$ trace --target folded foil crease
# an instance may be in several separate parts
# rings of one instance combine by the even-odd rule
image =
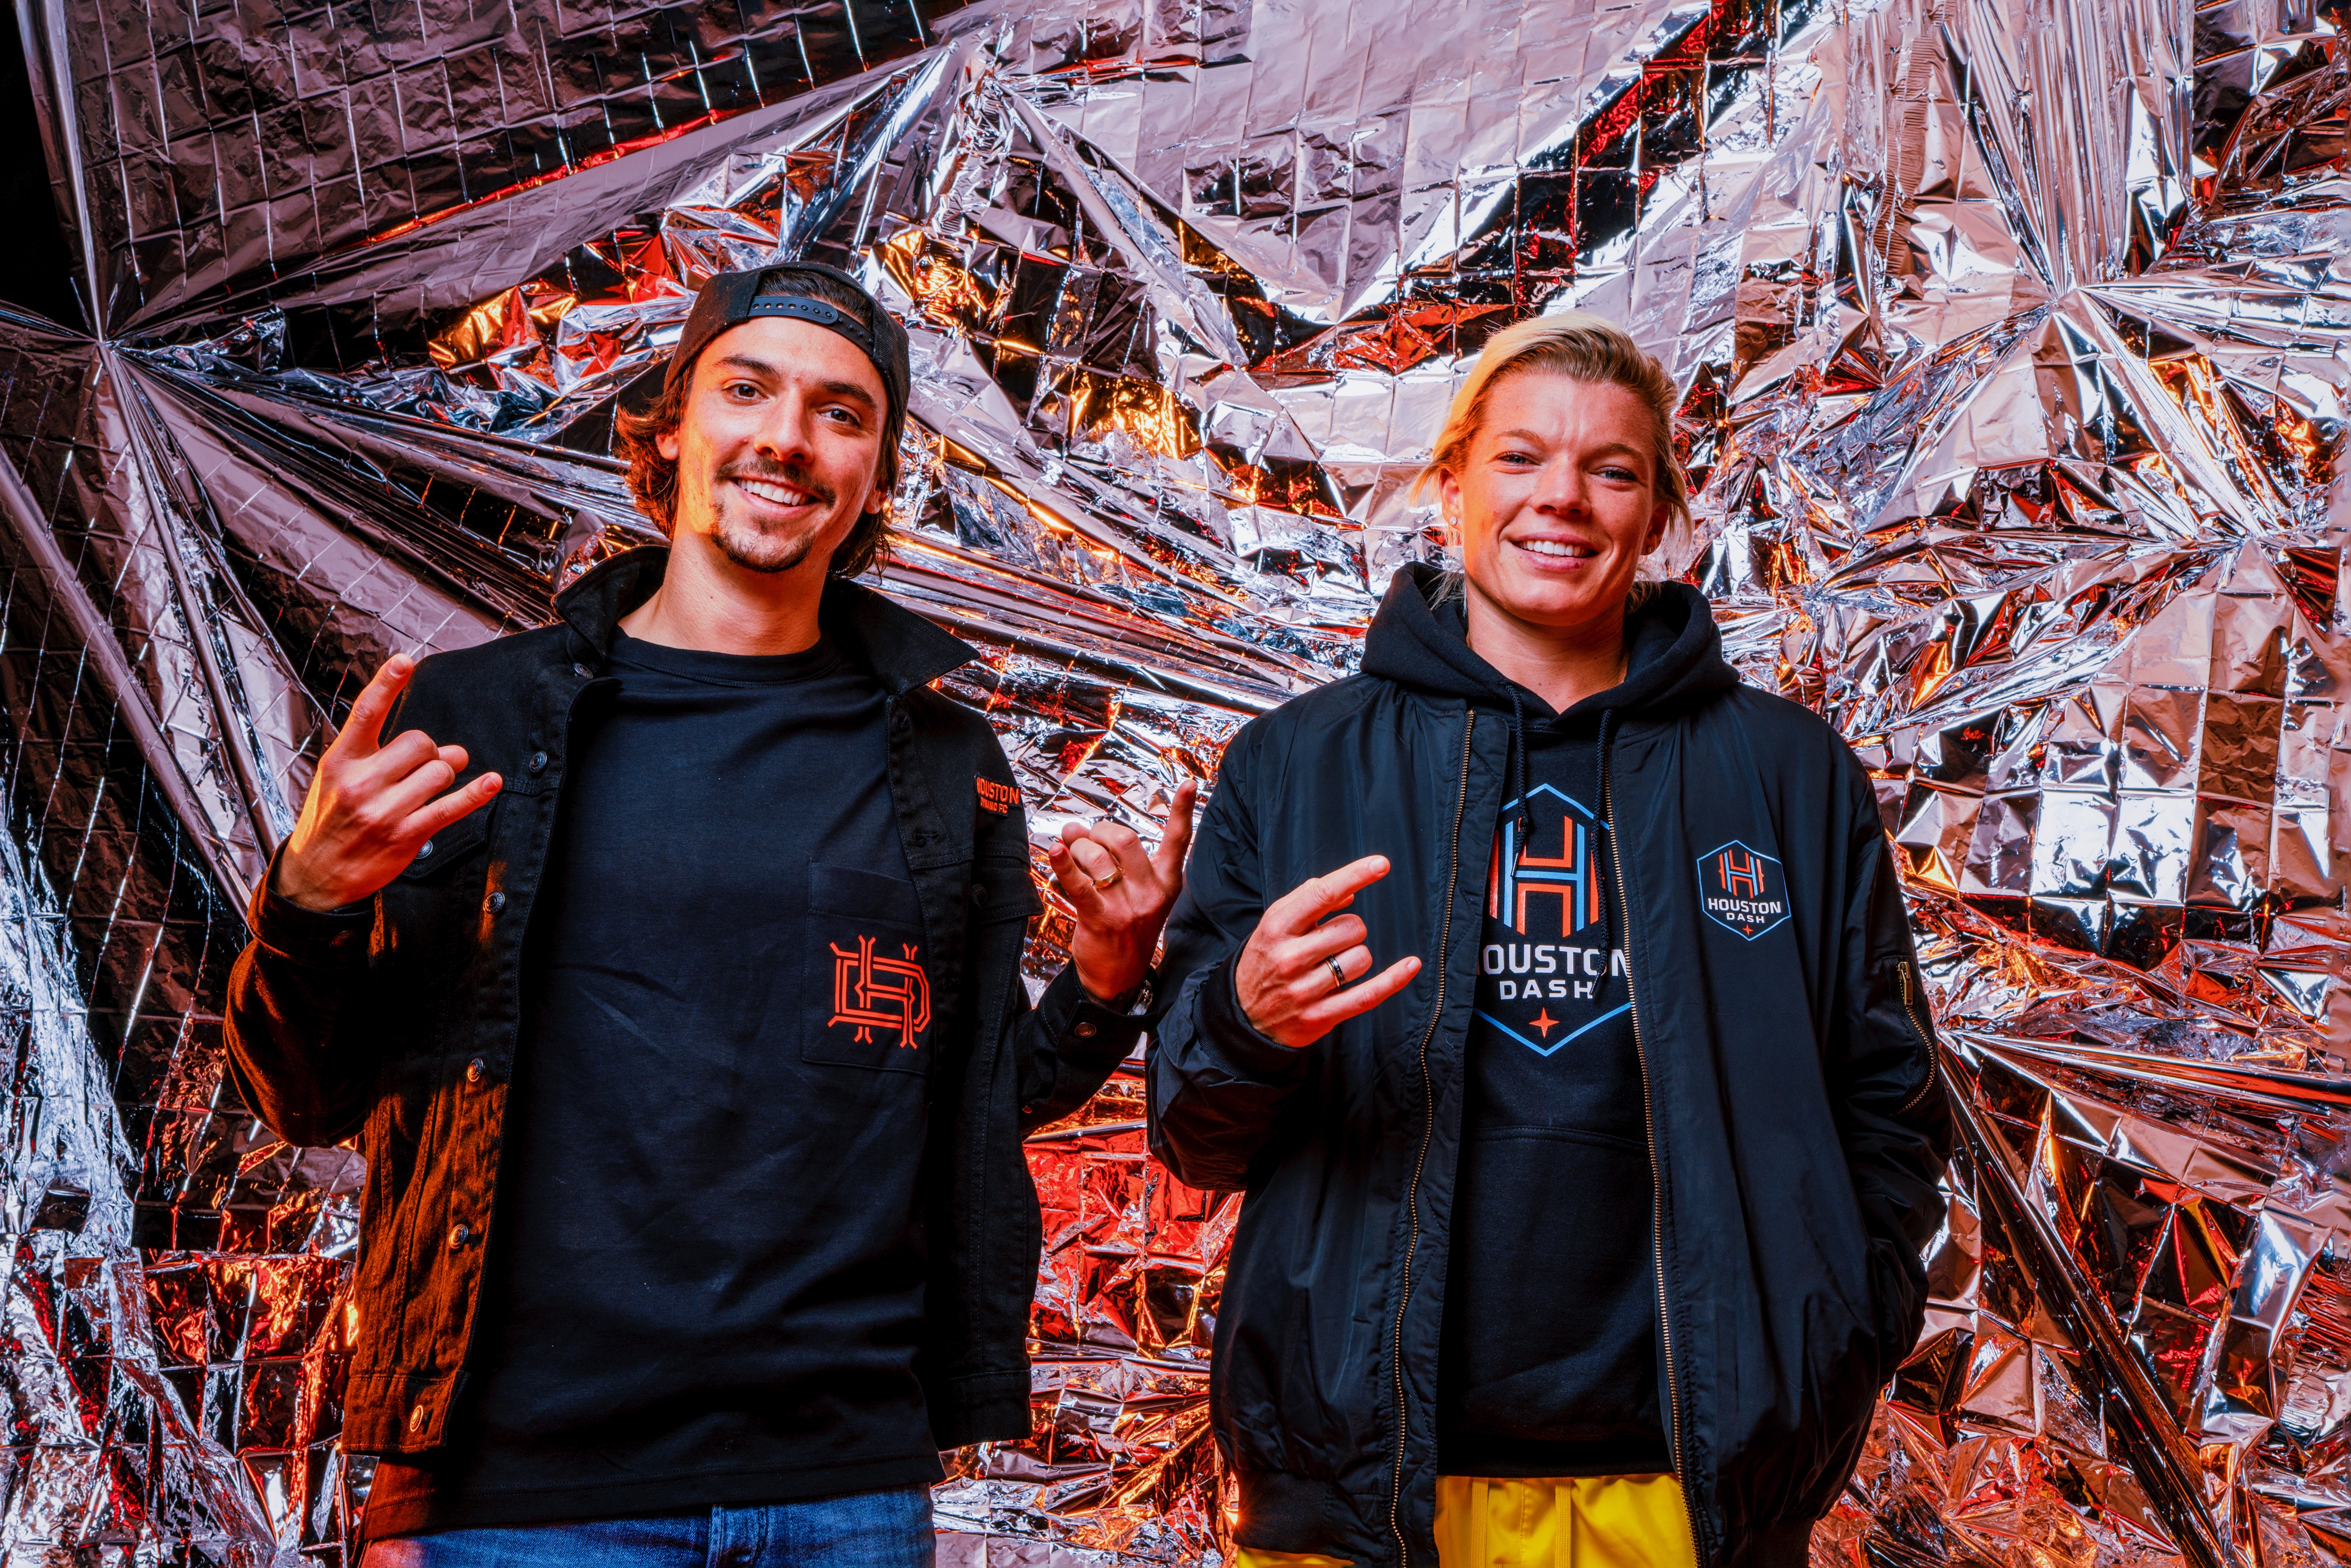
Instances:
[[[2342,433],[2351,373],[2351,84],[2333,9],[2231,0],[1672,0],[1502,7],[1107,4],[513,7],[386,15],[30,0],[17,15],[89,336],[0,308],[0,673],[9,829],[0,847],[0,1009],[16,1054],[1,1206],[11,1239],[5,1553],[340,1565],[371,1465],[337,1447],[360,1160],[277,1141],[223,1081],[217,1016],[242,910],[347,703],[386,653],[458,648],[548,619],[549,589],[651,533],[610,454],[614,406],[648,396],[704,277],[793,256],[852,267],[909,327],[916,376],[886,590],[980,650],[942,686],[997,725],[1040,842],[1069,820],[1113,816],[1145,832],[1249,717],[1354,667],[1362,629],[1398,565],[1445,559],[1442,531],[1410,486],[1467,363],[1493,329],[1541,309],[1595,308],[1626,322],[1677,375],[1698,527],[1689,559],[1744,675],[1832,717],[1868,764],[1905,873],[1961,1129],[1922,1343],[1888,1385],[1856,1480],[1815,1536],[1817,1563],[2276,1563],[2351,1556],[2351,940],[2338,859],[2351,844]],[[1139,1062],[1029,1148],[1046,1218],[1030,1436],[955,1454],[936,1500],[947,1563],[1217,1563],[1236,1505],[1207,1425],[1207,1361],[1238,1197],[1184,1189],[1146,1156]],[[1051,975],[1071,926],[1040,861],[1032,985]]]

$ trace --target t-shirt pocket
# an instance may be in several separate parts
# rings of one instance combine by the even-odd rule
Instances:
[[[802,1059],[806,1062],[920,1074],[929,1071],[934,1016],[932,988],[921,909],[912,883],[856,867],[810,862],[809,962],[805,990],[816,1002],[816,1014],[803,1036]]]

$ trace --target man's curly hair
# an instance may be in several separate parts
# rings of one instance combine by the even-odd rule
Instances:
[[[667,535],[674,535],[679,481],[677,462],[661,455],[659,439],[679,430],[694,378],[691,366],[667,382],[657,399],[641,413],[620,410],[615,418],[616,450],[629,464],[625,480],[640,509]],[[891,507],[886,503],[879,511],[862,514],[831,559],[830,572],[853,577],[868,570],[888,552]],[[824,276],[785,267],[775,269],[790,291],[835,306],[870,326],[870,304],[855,291]],[[876,480],[886,493],[895,491],[904,411],[890,406],[884,415]],[[775,286],[763,277],[760,287],[763,293]]]

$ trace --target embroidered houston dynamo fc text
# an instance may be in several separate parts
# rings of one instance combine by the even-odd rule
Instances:
[[[1021,798],[1018,785],[1003,783],[988,779],[983,775],[976,778],[977,791],[979,802],[984,809],[997,815],[1006,815]]]
[[[1476,1005],[1476,1018],[1501,1037],[1546,1059],[1589,1030],[1624,1013],[1628,1006],[1623,950],[1610,940],[1605,882],[1607,826],[1593,810],[1550,783],[1543,783],[1502,809],[1489,869]]]

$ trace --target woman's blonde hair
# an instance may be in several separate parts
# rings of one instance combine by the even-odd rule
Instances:
[[[1507,378],[1524,373],[1549,372],[1590,384],[1620,386],[1639,397],[1653,415],[1653,486],[1669,511],[1660,548],[1641,561],[1640,576],[1655,580],[1687,556],[1692,526],[1687,482],[1673,438],[1673,420],[1678,399],[1673,382],[1662,365],[1614,323],[1588,313],[1562,312],[1532,318],[1504,328],[1489,339],[1454,399],[1427,465],[1415,479],[1410,495],[1416,501],[1440,473],[1459,476],[1496,387]]]

